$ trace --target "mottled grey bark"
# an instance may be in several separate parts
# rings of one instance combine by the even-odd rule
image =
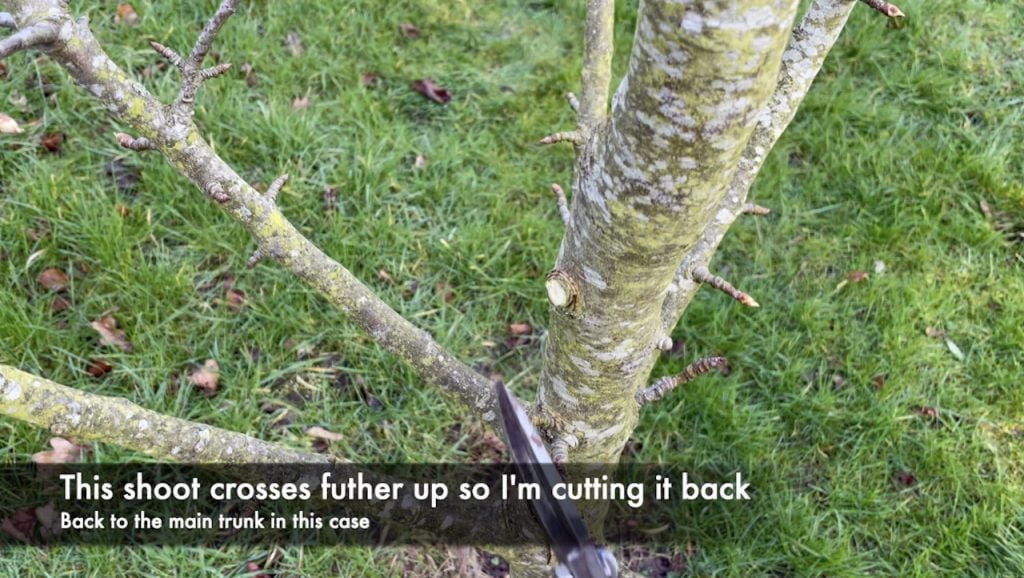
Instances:
[[[665,293],[683,257],[693,248],[724,195],[757,119],[771,97],[797,4],[796,0],[750,0],[733,2],[645,0],[641,5],[629,68],[614,98],[611,119],[595,129],[578,151],[571,223],[566,229],[555,270],[572,281],[562,285],[578,305],[574,308],[553,305],[538,404],[553,437],[569,441],[571,460],[614,464],[639,415],[636,394],[646,385],[658,346],[665,334],[660,316]]]
[[[792,37],[785,51],[776,89],[769,104],[758,118],[757,125],[746,146],[729,184],[727,193],[717,206],[714,218],[702,229],[699,241],[687,252],[679,267],[663,304],[662,319],[664,331],[669,332],[675,327],[686,308],[700,287],[701,278],[694,272],[707,266],[728,229],[739,215],[745,213],[763,213],[764,209],[746,203],[749,191],[768,154],[794,117],[799,106],[844,26],[856,0],[814,0],[800,23],[793,31]]]
[[[192,463],[242,464],[247,463],[330,463],[330,459],[324,455],[296,450],[238,433],[163,415],[143,408],[124,399],[86,393],[0,364],[0,414],[18,419],[48,430],[59,436],[110,443],[161,459]]]

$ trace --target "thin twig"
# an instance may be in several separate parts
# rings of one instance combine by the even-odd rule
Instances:
[[[569,444],[567,438],[560,437],[553,442],[551,448],[551,453],[552,461],[557,464],[562,464],[568,462],[568,454]]]
[[[697,266],[691,272],[691,278],[698,283],[704,283],[727,294],[741,303],[746,306],[755,308],[759,307],[759,303],[753,298],[745,292],[741,291],[724,279],[711,273],[706,266]]]
[[[235,11],[238,4],[239,0],[224,0],[214,15],[207,23],[196,42],[190,55],[188,63],[192,68],[197,69],[201,66],[204,59],[211,48],[217,35],[227,20]]]
[[[578,131],[574,130],[555,133],[540,140],[538,144],[547,145],[566,141],[578,146],[583,143],[583,135]]]
[[[180,67],[183,74],[183,84],[175,101],[174,108],[191,112],[198,89],[203,82],[224,73],[231,66],[223,64],[203,70],[201,66],[217,35],[227,20],[235,11],[239,0],[224,0],[214,15],[207,23],[196,42],[187,60],[183,59]]]
[[[860,0],[866,5],[892,19],[901,18],[905,17],[905,14],[895,5],[883,0]]]
[[[571,92],[567,92],[565,96],[570,107],[574,112],[578,114],[580,110],[580,103],[576,95]]]
[[[282,174],[273,181],[269,186],[265,194],[266,198],[271,201],[275,202],[280,191],[289,178],[289,174]]]
[[[563,222],[567,226],[569,226],[571,222],[571,214],[568,206],[568,202],[564,190],[557,184],[551,184],[552,190],[556,196],[556,200],[560,216]]]
[[[715,356],[701,359],[689,365],[680,373],[676,375],[664,377],[658,380],[651,386],[638,392],[635,397],[638,404],[642,405],[654,402],[659,400],[672,390],[680,385],[687,383],[714,369],[726,366],[727,358],[719,356]]]
[[[162,56],[178,69],[184,72],[185,61],[176,51],[154,40],[150,40],[149,43],[153,50]]]
[[[247,260],[247,267],[250,268],[254,267],[263,259],[264,255],[260,249],[256,249]]]
[[[747,214],[762,216],[770,214],[771,210],[769,208],[765,207],[752,203],[746,203],[742,208],[742,213]]]
[[[125,133],[116,133],[115,136],[119,145],[130,150],[141,151],[151,150],[156,148],[155,144],[145,137],[133,137]]]

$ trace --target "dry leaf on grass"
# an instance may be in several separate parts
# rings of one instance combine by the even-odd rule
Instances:
[[[54,268],[50,268],[43,271],[37,276],[36,281],[44,288],[51,291],[60,291],[67,287],[68,281],[67,275],[61,270]]]
[[[189,374],[188,380],[195,388],[209,395],[216,393],[219,388],[219,365],[217,361],[213,359],[207,359],[202,366],[195,369]]]
[[[418,38],[420,35],[420,31],[414,24],[407,22],[399,24],[399,28],[402,35],[408,38]]]
[[[55,464],[76,463],[80,461],[85,452],[85,448],[63,438],[55,437],[49,442],[53,449],[35,453],[32,457],[33,462],[39,464]]]
[[[247,297],[244,291],[236,289],[228,289],[225,294],[225,300],[228,308],[233,312],[240,312],[245,306],[247,301]]]
[[[0,134],[19,134],[25,132],[14,119],[4,113],[0,113]]]
[[[117,321],[113,316],[108,314],[96,320],[91,323],[92,328],[100,334],[100,344],[107,346],[117,347],[126,352],[132,351],[133,347],[126,337],[125,331],[117,328]]]
[[[99,378],[113,370],[113,366],[109,362],[103,359],[90,359],[86,372],[93,377]]]
[[[509,331],[512,336],[519,336],[530,335],[533,331],[532,325],[527,322],[517,322],[509,325]]]
[[[129,27],[134,27],[138,21],[138,15],[132,5],[128,3],[123,3],[118,5],[114,18],[114,24],[122,24]]]
[[[50,153],[60,153],[62,149],[62,145],[65,139],[64,133],[58,133],[51,133],[44,135],[40,141],[40,145],[47,151]]]
[[[440,86],[431,78],[415,80],[411,88],[425,97],[439,104],[447,104],[451,99],[451,95],[448,89]]]

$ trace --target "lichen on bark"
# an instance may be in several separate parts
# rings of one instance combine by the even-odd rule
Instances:
[[[554,307],[545,349],[543,379],[537,402],[561,431],[547,433],[573,435],[581,442],[570,454],[573,461],[614,463],[637,420],[636,392],[646,385],[662,337],[661,308],[665,292],[686,252],[695,244],[725,192],[757,118],[772,94],[797,3],[793,0],[751,0],[734,2],[645,0],[641,5],[628,71],[614,98],[610,120],[594,131],[577,156],[571,225],[567,226],[555,268],[573,277],[581,289],[583,309],[575,318]]]

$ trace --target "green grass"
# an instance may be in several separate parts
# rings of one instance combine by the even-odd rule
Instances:
[[[714,292],[701,292],[677,330],[692,356],[722,352],[731,359],[732,375],[700,379],[644,413],[636,438],[639,460],[677,463],[708,475],[743,470],[757,494],[750,504],[681,508],[670,541],[692,547],[686,575],[1015,575],[1024,571],[1024,298],[1024,244],[995,225],[1024,230],[1024,91],[1024,42],[1016,29],[1024,10],[1015,2],[918,0],[900,4],[910,16],[905,30],[889,30],[880,16],[860,5],[792,127],[773,152],[751,196],[775,211],[768,218],[745,218],[734,227],[714,265],[763,304],[757,311],[743,310]],[[196,116],[208,137],[242,176],[266,184],[282,171],[292,174],[279,202],[299,229],[380,292],[383,298],[469,362],[487,364],[527,392],[537,381],[537,345],[503,351],[507,323],[524,320],[543,328],[548,311],[541,281],[554,259],[562,231],[548,183],[570,183],[571,151],[538,148],[537,138],[571,124],[561,93],[577,85],[581,39],[580,2],[363,1],[336,3],[251,3],[231,20],[215,48],[235,71],[203,89]],[[357,460],[438,461],[463,459],[443,433],[466,417],[288,274],[272,266],[244,267],[253,246],[240,229],[156,155],[124,154],[102,109],[45,58],[18,54],[0,88],[0,107],[28,129],[0,140],[0,277],[0,361],[93,392],[123,396],[151,409],[298,446],[308,446],[302,430],[320,424],[346,436],[333,450]],[[234,547],[220,550],[61,548],[4,552],[0,573],[26,575],[238,575],[266,549]],[[137,29],[111,23],[112,4],[76,2],[115,61],[139,73],[159,62],[146,37],[184,50],[215,3],[138,2]],[[397,574],[384,552],[290,547],[276,571],[287,576]],[[23,460],[46,446],[47,432],[0,419],[0,460]],[[88,322],[112,308],[135,347],[130,354],[100,348]],[[35,276],[50,266],[69,272],[74,308],[55,314]],[[190,389],[179,376],[209,357],[221,362],[222,390],[210,399]],[[383,402],[379,411],[317,371],[331,355],[333,365]],[[103,171],[120,154],[142,177],[134,191],[119,191]],[[455,95],[447,107],[430,103],[409,88],[420,77],[433,77]],[[617,69],[626,61],[635,4],[619,9]],[[237,314],[222,304],[226,273],[248,296],[247,308]],[[179,77],[156,69],[145,84],[166,99],[173,97]],[[295,420],[281,428],[260,406],[273,401],[291,404]],[[99,443],[92,460],[139,460],[137,454]],[[52,131],[67,134],[61,155],[46,153],[37,143]],[[86,374],[88,359],[103,356],[116,367],[100,380]],[[317,386],[308,402],[285,398],[300,380]],[[927,327],[940,328],[964,353],[961,361]],[[293,57],[283,40],[294,29],[306,51]],[[402,38],[397,25],[408,20],[421,28],[420,39]],[[323,211],[323,190],[338,188],[336,211]],[[368,71],[381,75],[379,87],[365,88],[359,77]],[[258,84],[249,88],[239,65],[252,64]],[[867,282],[840,284],[854,270],[869,272]],[[292,111],[293,97],[309,95],[309,109]],[[935,425],[914,409],[938,408]],[[657,372],[678,370],[681,360],[666,360]],[[911,471],[917,483],[905,488],[896,479]],[[998,214],[990,221],[978,207],[983,200]],[[450,302],[434,287],[441,282],[455,294]],[[46,98],[39,84],[59,89]]]

